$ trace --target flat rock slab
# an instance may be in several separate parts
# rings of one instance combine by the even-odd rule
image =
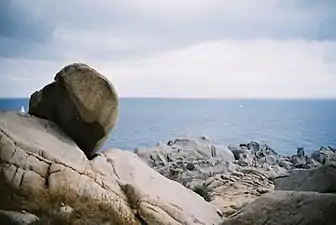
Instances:
[[[316,168],[305,170],[302,169],[298,170],[289,171],[287,174],[279,176],[274,179],[275,187],[276,190],[281,190],[304,191],[312,191],[324,193],[336,193],[336,164],[327,164]]]
[[[275,191],[264,195],[224,221],[223,221],[221,225],[298,225],[336,225],[336,215],[334,211],[336,207],[336,194],[324,194],[313,192],[299,192],[279,191]]]

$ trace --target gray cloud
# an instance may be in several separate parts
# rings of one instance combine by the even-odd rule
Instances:
[[[58,1],[50,1],[34,0],[27,2],[6,0],[1,2],[0,13],[1,28],[0,33],[0,57],[13,57],[33,59],[60,59],[69,52],[76,50],[83,57],[91,57],[106,60],[112,60],[120,58],[134,58],[161,51],[190,45],[209,40],[262,38],[283,39],[303,38],[310,40],[335,40],[336,32],[331,26],[336,23],[336,16],[332,8],[333,1],[300,0],[296,1],[271,1],[251,0],[247,5],[225,1],[210,0],[208,4],[204,1],[196,1],[182,8],[174,0],[162,6],[150,0],[136,1],[92,1],[88,0]],[[113,34],[115,38],[134,37],[131,41],[145,34],[149,37],[147,41],[128,50],[105,47],[109,37],[108,33]],[[85,32],[98,34],[99,41],[91,42],[84,37]],[[73,52],[66,57],[72,57]]]
[[[35,8],[34,5],[26,4],[29,2],[21,2],[10,0],[5,0],[0,2],[0,50],[1,48],[0,57],[27,58],[36,59],[44,45],[48,45],[49,39],[51,36],[55,25],[50,21],[45,19],[42,14],[34,11],[39,7]],[[47,53],[38,57],[51,57]]]
[[[332,0],[179,0],[103,0],[99,1],[89,0],[60,0],[56,1],[38,0],[23,1],[17,0],[0,0],[0,59],[1,77],[0,96],[26,96],[51,81],[55,73],[64,65],[76,61],[81,61],[89,64],[108,76],[116,85],[122,96],[168,96],[248,97],[325,97],[336,96],[332,85],[335,81],[336,61],[336,30],[332,28],[336,22],[336,2]],[[306,90],[315,90],[308,94]]]

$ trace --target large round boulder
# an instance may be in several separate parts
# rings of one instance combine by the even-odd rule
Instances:
[[[108,79],[92,68],[85,64],[75,63],[65,67],[56,74],[53,82],[47,85],[39,91],[34,92],[31,96],[29,104],[29,114],[55,122],[65,133],[71,137],[82,150],[88,158],[92,158],[94,154],[106,140],[110,131],[114,128],[116,122],[118,107],[118,99],[116,91]]]

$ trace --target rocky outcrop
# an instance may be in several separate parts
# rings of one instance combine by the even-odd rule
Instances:
[[[276,190],[281,190],[304,191],[312,191],[324,193],[336,193],[336,164],[328,164],[315,168],[306,170],[300,169],[289,171],[285,174],[277,177],[275,177],[274,181]]]
[[[297,192],[275,191],[264,195],[245,207],[241,210],[222,222],[222,225],[279,225],[288,225],[292,224],[309,225],[315,225],[319,224],[330,225],[336,224],[336,215],[334,212],[336,205],[336,195],[332,194],[323,194],[312,192]]]
[[[254,153],[246,148],[247,153],[239,147],[236,152],[222,146],[218,146],[211,142],[208,138],[202,136],[191,139],[177,139],[174,141],[170,141],[166,144],[159,144],[155,147],[151,148],[140,148],[135,150],[135,153],[149,165],[163,175],[171,179],[179,182],[192,190],[202,188],[204,192],[209,193],[208,200],[225,216],[232,214],[245,205],[251,202],[261,195],[274,189],[273,183],[270,179],[270,176],[262,166],[256,167],[254,161]],[[247,162],[249,160],[240,155],[245,153],[251,155],[251,163],[241,164],[240,157]],[[277,154],[268,147],[258,145],[262,151],[271,154]],[[251,144],[255,146],[256,142]]]
[[[321,164],[336,163],[336,149],[329,146],[327,147],[323,146],[318,150],[314,151],[311,155],[311,159],[316,161]]]
[[[156,172],[143,162],[134,153],[120,150],[110,150],[98,154],[93,160],[88,160],[75,143],[52,122],[27,115],[11,112],[0,112],[0,172],[12,186],[21,189],[28,188],[54,188],[69,187],[77,193],[94,197],[111,204],[120,215],[126,218],[134,224],[140,224],[138,216],[147,224],[151,225],[182,224],[218,224],[221,218],[216,211],[215,207],[195,193],[176,182],[168,179]]]
[[[105,152],[104,154],[114,168],[114,172],[120,179],[120,184],[126,195],[131,201],[131,205],[132,209],[136,210],[140,217],[149,224],[218,224],[220,218],[215,208],[193,192],[176,182],[168,179],[159,174],[142,161],[135,155],[128,151],[114,150]]]
[[[88,158],[92,158],[95,152],[104,142],[108,136],[108,134],[115,125],[116,121],[118,106],[118,100],[116,92],[111,83],[102,75],[95,70],[84,64],[75,63],[65,67],[57,73],[54,79],[55,81],[47,85],[43,89],[32,94],[29,103],[29,114],[55,122],[65,133],[71,137],[84,152]]]
[[[298,148],[297,153],[291,156],[284,156],[279,154],[267,145],[254,142],[251,142],[247,144],[240,144],[239,146],[229,145],[229,149],[234,153],[237,164],[244,167],[249,167],[264,168],[268,174],[275,176],[284,173],[288,170],[299,169],[308,169],[320,166],[320,165],[327,164],[332,162],[336,162],[336,152],[333,148],[329,147],[321,147],[319,150],[315,151],[310,155],[306,155],[303,148]]]
[[[208,138],[203,136],[193,139],[177,139],[174,141],[169,141],[168,144],[159,143],[156,147],[150,148],[139,148],[134,151],[140,158],[157,171],[166,177],[181,182],[179,183],[187,184],[193,181],[193,180],[206,179],[216,174],[221,174],[227,171],[235,171],[235,166],[233,165],[234,157],[232,152],[228,149],[226,147],[214,145]]]
[[[223,214],[224,216],[228,216],[234,213],[246,205],[252,202],[260,196],[271,191],[273,191],[274,187],[273,183],[266,174],[261,172],[256,169],[241,169],[240,172],[234,172],[230,174],[224,174],[215,176],[210,178],[205,181],[208,189],[212,195],[212,199],[211,203],[215,205]]]
[[[266,193],[271,192],[275,189],[284,190],[309,191],[316,191],[325,192],[329,189],[334,189],[333,167],[329,166],[318,168],[325,162],[332,162],[334,158],[334,152],[330,148],[322,148],[314,153],[310,156],[306,155],[303,148],[299,148],[296,154],[292,156],[283,156],[279,154],[266,144],[260,144],[256,142],[251,142],[247,144],[234,145],[230,145],[226,148],[221,146],[217,146],[206,137],[200,137],[192,139],[177,139],[166,144],[160,143],[156,147],[148,148],[138,148],[134,152],[149,165],[161,174],[171,179],[179,182],[197,193],[202,192],[202,196],[216,206],[224,216],[229,216]],[[217,152],[214,154],[214,148]]]
[[[10,112],[0,112],[0,171],[11,185],[16,188],[35,188],[60,188],[65,186],[75,190],[79,194],[101,198],[102,196],[109,201],[121,206],[120,211],[130,218],[135,217],[127,204],[127,198],[117,183],[117,176],[113,173],[113,169],[106,158],[99,158],[89,161],[84,154],[71,139],[58,128],[54,123],[27,115]]]

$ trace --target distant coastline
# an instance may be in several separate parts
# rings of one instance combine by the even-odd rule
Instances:
[[[226,97],[228,98],[222,97],[163,97],[165,96],[159,97],[145,97],[147,96],[141,97],[136,96],[133,96],[129,97],[119,97],[119,99],[147,99],[152,100],[150,99],[159,100],[206,100],[235,101],[241,100],[244,101],[336,101],[336,98],[329,97],[319,98],[234,98]],[[20,100],[29,99],[30,95],[26,97],[0,97],[0,100]]]

